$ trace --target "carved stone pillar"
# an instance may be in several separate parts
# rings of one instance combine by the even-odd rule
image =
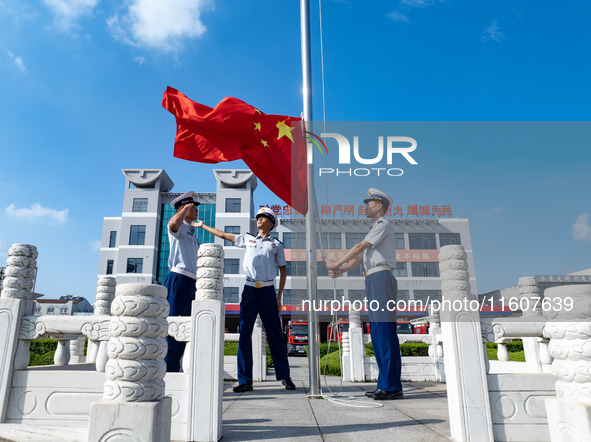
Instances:
[[[116,283],[115,277],[109,276],[99,277],[97,282],[96,297],[96,301],[94,307],[94,315],[110,315],[111,305],[115,297]],[[100,340],[89,339],[87,351],[87,362],[96,362],[97,371],[104,372],[108,357],[107,353],[108,339],[99,339]]]
[[[5,421],[12,379],[14,370],[25,369],[29,363],[29,357],[30,340],[19,340],[21,321],[23,316],[32,314],[33,310],[32,290],[36,274],[36,259],[38,255],[36,247],[25,244],[14,244],[9,248],[4,283],[0,296],[0,423]]]
[[[5,272],[5,277],[1,294],[2,298],[20,299],[24,301],[24,310],[22,315],[32,315],[34,309],[33,294],[32,290],[35,284],[36,272],[36,259],[38,255],[37,247],[26,244],[13,244],[8,251],[9,256],[6,262],[7,266]],[[19,370],[25,369],[28,366],[30,358],[30,340],[19,340],[14,363],[14,369]]]
[[[479,313],[478,308],[474,312],[469,306],[469,301],[475,300],[471,294],[467,261],[467,256],[462,245],[449,245],[441,248],[439,252],[439,264],[442,283],[442,293],[443,297],[440,314],[445,358],[445,376],[447,385],[451,435],[453,439],[460,441],[476,440],[493,442],[492,425]]]
[[[224,343],[225,309],[223,298],[223,279],[224,251],[221,245],[210,243],[199,246],[198,261],[196,300],[192,304],[191,325],[191,340],[188,346],[190,353],[189,387],[188,392],[189,401],[187,421],[187,441],[218,441],[223,436],[222,425],[223,363]]]
[[[110,328],[111,337],[108,343],[109,360],[106,365],[106,380],[104,390],[104,400],[93,403],[91,407],[89,441],[119,440],[170,441],[171,397],[164,397],[165,391],[164,377],[166,372],[165,356],[167,352],[166,336],[168,331],[167,317],[169,312],[169,305],[166,299],[167,291],[163,286],[140,284],[122,284],[117,287],[115,299],[111,307],[112,316]]]
[[[558,398],[546,399],[546,407],[551,440],[555,442],[587,441],[591,440],[591,285],[568,285],[549,288],[544,293],[545,300],[544,313],[548,321],[544,329],[544,335],[550,339],[549,352],[553,358],[552,369],[556,382],[555,387]]]

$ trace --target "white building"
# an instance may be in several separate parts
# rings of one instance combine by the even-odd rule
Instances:
[[[84,298],[70,295],[60,296],[60,299],[48,299],[38,298],[34,300],[34,315],[89,315],[93,314],[93,306]]]
[[[122,216],[104,218],[98,275],[115,275],[117,282],[163,283],[168,271],[167,265],[169,250],[166,226],[174,211],[168,204],[181,193],[171,193],[174,184],[163,169],[124,169],[125,183]],[[467,252],[472,293],[478,294],[468,220],[460,218],[427,218],[403,219],[387,217],[396,229],[397,253],[397,267],[395,271],[399,290],[398,299],[441,299],[441,283],[438,264],[438,249],[445,244],[462,244]],[[199,203],[199,216],[206,224],[230,233],[256,232],[255,214],[259,207],[254,207],[253,194],[257,186],[257,179],[250,170],[213,170],[217,181],[216,192],[195,194]],[[305,288],[305,222],[301,215],[279,216],[279,221],[272,234],[283,242],[286,254],[288,275],[282,315],[287,318],[302,311],[301,302],[308,297]],[[244,250],[216,238],[202,229],[196,229],[199,243],[214,242],[225,245],[224,288],[227,327],[232,331],[236,328],[240,297],[245,278],[241,273]],[[322,238],[322,248],[327,249],[328,258],[336,256],[361,241],[370,228],[370,221],[366,218],[343,217],[321,220],[319,228]],[[364,279],[360,268],[336,280],[336,296],[357,299],[364,297]],[[334,285],[323,262],[318,261],[318,299],[333,299]],[[421,312],[408,312],[409,318],[425,314]]]

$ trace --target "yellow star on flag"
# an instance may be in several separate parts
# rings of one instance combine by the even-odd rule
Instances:
[[[268,142],[262,139],[260,140],[261,144],[263,144],[264,147],[268,147]]]
[[[254,109],[256,113],[261,114],[261,111],[258,109],[256,108]]]
[[[258,130],[260,133],[261,129],[261,123],[259,122],[254,122],[255,129],[253,130]]]
[[[284,136],[288,137],[294,143],[294,139],[291,133],[291,132],[294,128],[289,126],[284,122],[288,120],[284,120],[277,123],[276,126],[277,127],[279,131],[277,140],[281,139]]]

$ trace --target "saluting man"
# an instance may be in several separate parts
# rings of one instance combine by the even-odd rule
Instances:
[[[170,219],[167,226],[170,249],[168,264],[170,272],[163,282],[168,291],[167,299],[170,305],[170,316],[190,316],[192,302],[195,296],[195,289],[197,266],[197,255],[199,244],[194,234],[194,228],[190,224],[198,218],[198,203],[194,198],[194,192],[190,191],[185,193],[172,201],[170,205],[176,210],[176,214]],[[181,359],[186,343],[176,341],[173,337],[167,336],[168,352],[165,359],[168,372],[181,372]]]
[[[253,390],[252,368],[253,364],[252,347],[252,333],[258,313],[260,314],[265,330],[275,369],[277,380],[281,380],[287,390],[295,390],[296,386],[291,380],[286,348],[284,343],[279,315],[282,295],[286,280],[286,263],[283,245],[279,240],[270,236],[270,232],[276,223],[276,216],[271,209],[264,207],[259,210],[256,215],[258,235],[248,233],[237,235],[207,226],[200,220],[192,225],[200,227],[220,238],[234,242],[236,246],[246,249],[243,264],[246,280],[240,305],[238,364],[238,377],[239,385],[234,388],[233,392],[244,392]],[[275,293],[274,282],[278,267],[280,275],[279,292]]]
[[[335,278],[363,263],[366,295],[370,302],[377,301],[377,309],[369,309],[370,329],[373,347],[379,371],[377,389],[365,394],[377,400],[403,399],[401,377],[401,356],[397,332],[396,315],[394,307],[397,294],[397,282],[392,272],[396,266],[395,232],[393,225],[385,220],[384,216],[393,201],[388,195],[374,188],[369,188],[368,193],[369,197],[364,200],[366,207],[366,216],[372,220],[372,228],[365,238],[346,253],[340,260],[326,263],[331,277]]]

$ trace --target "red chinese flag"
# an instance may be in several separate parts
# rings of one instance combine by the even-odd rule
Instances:
[[[213,163],[242,159],[259,179],[280,198],[301,213],[307,213],[307,187],[305,145],[300,126],[301,118],[276,115],[266,115],[254,107],[236,98],[226,96],[214,109],[194,102],[175,89],[168,87],[163,96],[163,107],[176,116],[177,130],[174,151],[174,157],[196,162]]]

